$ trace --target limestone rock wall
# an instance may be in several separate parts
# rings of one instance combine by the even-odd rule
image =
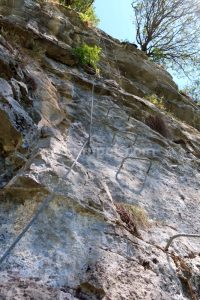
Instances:
[[[126,46],[97,29],[90,28],[80,20],[76,13],[56,4],[27,0],[6,1],[0,0],[0,7],[0,171],[0,255],[4,252],[29,221],[47,195],[53,195],[52,200],[0,267],[0,299],[99,299],[109,300],[200,299],[200,239],[181,238],[174,241],[168,253],[163,250],[169,237],[180,232],[199,234],[200,230],[199,212],[200,192],[200,109],[189,100],[180,95],[172,78],[163,68],[148,61],[144,54],[130,45]],[[78,64],[72,49],[83,42],[99,44],[102,49],[99,77],[87,74]],[[137,234],[130,230],[130,226],[124,222],[117,210],[117,203],[126,203],[141,206],[148,214],[148,226],[137,228]],[[68,177],[69,169],[89,134],[92,92],[94,86],[94,110],[91,143],[92,152],[86,148]],[[142,97],[152,92],[164,97],[166,104],[173,114],[167,114]],[[160,134],[157,125],[148,126],[146,121],[149,116],[160,118],[165,122],[165,134]]]

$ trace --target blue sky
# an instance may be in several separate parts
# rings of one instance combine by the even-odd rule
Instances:
[[[133,23],[134,17],[133,10],[131,6],[132,0],[95,0],[94,4],[97,16],[99,17],[100,21],[99,27],[107,33],[116,38],[123,40],[127,39],[131,42],[135,42],[135,27]],[[173,76],[177,84],[181,87],[186,83],[186,80],[180,79]]]
[[[100,19],[100,22],[99,27],[106,32],[112,36],[116,38],[124,40],[127,39],[131,42],[134,42],[134,38],[135,34],[134,35],[133,14],[132,8],[131,6],[132,0],[96,0],[94,4],[96,11],[97,14]]]

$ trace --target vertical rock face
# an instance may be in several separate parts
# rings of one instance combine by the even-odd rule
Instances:
[[[160,67],[148,61],[144,54],[132,46],[125,46],[99,30],[89,28],[81,21],[76,13],[56,4],[28,0],[1,1],[0,6],[0,190],[0,254],[2,255],[34,215],[42,201],[49,195],[53,198],[20,241],[0,266],[0,299],[128,299],[153,299],[200,299],[200,259],[199,255],[200,239],[181,238],[174,241],[167,254],[164,248],[169,237],[180,232],[200,234],[199,214],[200,210],[200,111],[197,106],[179,94],[177,88],[170,75]],[[99,45],[102,49],[99,78],[88,74],[77,65],[72,49],[84,42]],[[167,107],[173,114],[168,114],[142,97],[150,94],[163,96]],[[85,147],[72,171],[68,173],[82,146],[87,140],[90,129],[90,117],[92,96],[94,100],[93,122],[91,129],[91,148]],[[133,205],[140,218],[147,212],[148,219],[143,226],[128,213],[123,214],[118,207],[129,207],[124,204]]]

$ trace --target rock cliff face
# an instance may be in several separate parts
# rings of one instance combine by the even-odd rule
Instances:
[[[41,213],[30,228],[0,266],[0,299],[82,299],[173,300],[200,299],[200,239],[180,238],[175,240],[167,253],[164,249],[169,238],[178,233],[200,233],[200,109],[188,99],[180,95],[172,77],[161,67],[149,62],[143,53],[130,45],[124,45],[99,30],[90,28],[81,21],[76,13],[56,4],[27,0],[0,0],[0,169],[0,255],[4,253],[32,217],[46,196],[53,198]],[[87,74],[78,64],[72,49],[84,42],[99,45],[102,49],[99,77]],[[126,204],[132,204],[140,208],[139,213],[146,211],[148,215],[145,225],[129,220],[130,214],[123,214]],[[69,175],[69,170],[89,135],[92,97],[94,101],[90,149],[87,145]],[[143,97],[154,93],[164,99],[167,108],[164,112]]]

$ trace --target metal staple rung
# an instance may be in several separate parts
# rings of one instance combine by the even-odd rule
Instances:
[[[169,251],[168,250],[173,240],[179,237],[187,237],[200,238],[200,235],[195,234],[191,234],[181,233],[173,236],[169,239],[165,248],[165,251]]]
[[[178,238],[179,237],[185,237],[200,238],[200,235],[193,234],[189,234],[181,233],[183,234],[178,234],[173,236],[169,239],[165,248],[165,251],[168,251],[169,248],[174,239]],[[152,165],[152,161],[147,160],[149,159],[141,158],[127,157],[123,159],[118,170],[116,174],[116,180],[124,164],[124,162],[128,159],[136,159],[145,160],[149,161],[149,165],[148,169],[146,173],[146,178],[150,171]],[[114,75],[121,80],[122,80],[121,74],[118,67],[118,71],[119,75]],[[110,110],[115,109],[121,109],[119,108],[109,108],[107,114],[107,118],[109,115]],[[103,39],[104,48],[105,46],[105,52],[106,50],[106,46]],[[109,66],[110,70],[111,70],[110,64],[108,62]],[[116,58],[116,54],[115,57],[115,59],[117,62]],[[124,79],[128,81],[125,77]],[[137,136],[136,139],[137,141]]]
[[[118,176],[118,175],[120,172],[126,160],[130,159],[133,160],[140,160],[147,161],[149,162],[149,166],[146,172],[146,174],[148,174],[150,170],[152,165],[152,161],[146,158],[132,157],[125,157],[122,161],[118,170],[116,174],[116,180]]]

